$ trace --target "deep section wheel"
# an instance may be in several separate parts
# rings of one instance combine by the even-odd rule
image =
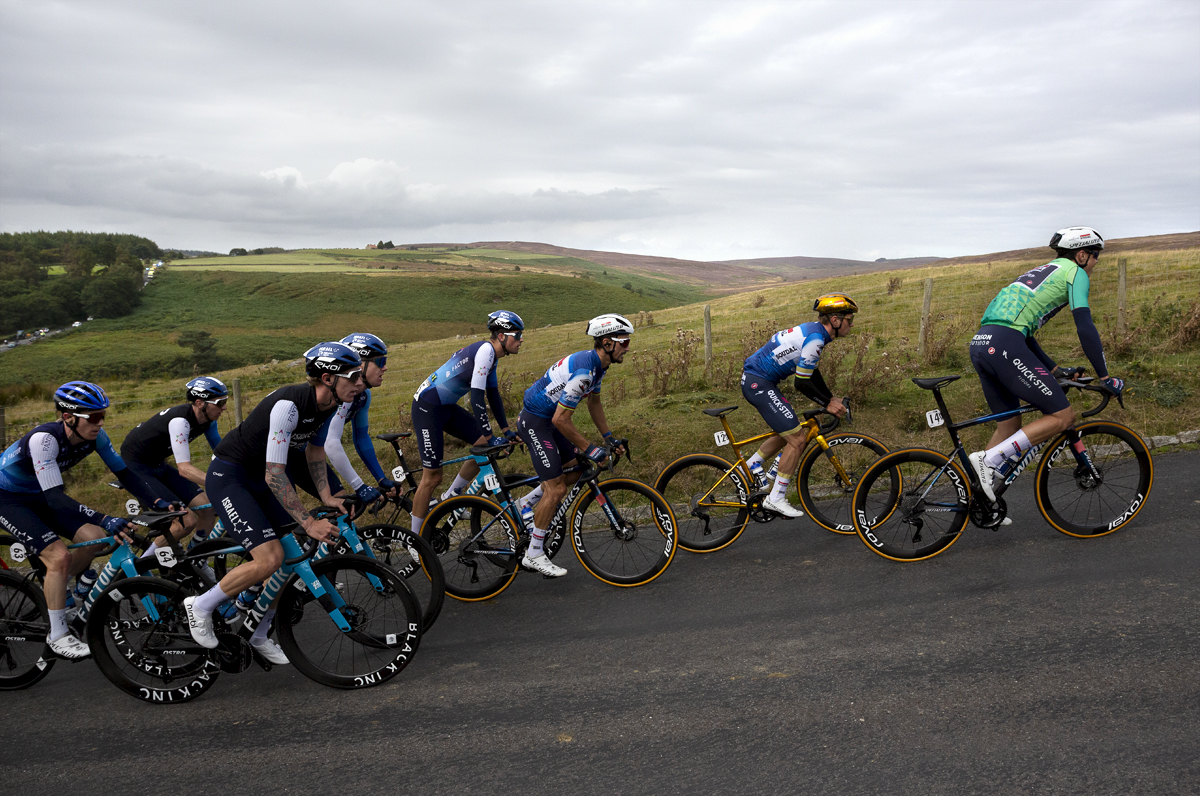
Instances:
[[[968,519],[970,488],[967,478],[956,463],[936,451],[921,449],[908,449],[885,455],[864,472],[854,494],[854,522],[857,533],[867,547],[877,554],[895,561],[915,561],[929,558],[942,552],[958,539]]]
[[[671,562],[677,546],[676,521],[666,501],[649,486],[633,479],[613,478],[598,483],[603,500],[590,491],[584,492],[571,508],[569,527],[570,538],[581,563],[592,575],[609,584],[628,587],[646,584],[658,577]]]
[[[28,575],[12,571],[0,571],[0,690],[19,690],[35,684],[48,674],[56,659],[50,651],[46,638],[49,628],[49,619],[41,589]]]
[[[712,552],[728,546],[746,529],[750,516],[746,501],[752,489],[746,484],[746,476],[727,461],[715,455],[699,453],[682,457],[668,465],[656,480],[655,488],[670,506],[678,522],[679,546],[691,552]]]
[[[852,506],[854,490],[867,468],[889,451],[880,441],[864,435],[845,433],[824,437],[830,449],[824,451],[818,444],[812,444],[801,459],[798,471],[797,488],[801,504],[812,520],[825,529],[841,534],[855,534]]]
[[[378,524],[358,528],[357,533],[374,557],[397,572],[403,579],[422,609],[423,624],[422,631],[427,632],[435,622],[444,602],[445,592],[445,576],[440,561],[427,541],[407,528],[389,524]],[[336,550],[340,555],[350,551],[343,541]]]
[[[487,497],[462,495],[450,498],[439,503],[431,509],[423,524],[421,534],[429,543],[444,569],[446,593],[458,600],[473,601],[488,599],[502,592],[515,578],[518,568],[516,520]]]

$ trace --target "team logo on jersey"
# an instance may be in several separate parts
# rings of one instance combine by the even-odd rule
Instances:
[[[751,389],[757,389],[758,385],[757,383],[753,383],[749,386],[751,386]]]
[[[994,354],[996,349],[993,347],[989,347],[988,350],[988,354]]]

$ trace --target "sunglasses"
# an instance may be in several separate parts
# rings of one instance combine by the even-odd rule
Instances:
[[[363,378],[363,371],[359,369],[346,374],[340,373],[332,374],[338,377],[348,379],[353,384],[359,383]]]
[[[379,357],[375,357],[366,361],[375,363],[377,367],[382,368],[386,366],[387,360],[387,356],[383,356]]]
[[[72,413],[74,416],[85,419],[92,425],[98,425],[105,419],[106,411],[100,411],[86,414],[76,413]]]
[[[609,338],[615,345],[619,345],[626,348],[629,346],[631,338],[630,337],[620,338]]]
[[[228,401],[228,398],[221,398],[214,401],[205,401],[206,404],[210,404],[219,407],[225,407]]]
[[[523,332],[519,331],[513,332],[505,332],[506,335],[510,337],[519,341],[523,339]]]

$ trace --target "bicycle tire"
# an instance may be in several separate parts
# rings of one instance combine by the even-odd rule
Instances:
[[[610,585],[625,587],[641,586],[651,582],[663,573],[672,561],[678,545],[677,523],[670,506],[652,487],[637,480],[626,478],[612,478],[596,483],[605,502],[598,501],[595,493],[590,489],[582,494],[570,509],[569,534],[579,561],[593,576]],[[622,521],[619,527],[613,525],[605,510],[612,508]]]
[[[717,551],[733,543],[747,527],[749,521],[748,498],[751,490],[741,469],[730,469],[733,465],[721,457],[705,453],[696,453],[681,457],[668,465],[657,478],[654,487],[669,505],[678,521],[678,545],[689,552],[706,553]],[[725,489],[728,493],[712,494],[719,489]]]
[[[893,561],[910,562],[928,559],[943,552],[959,539],[967,521],[971,497],[969,480],[957,463],[936,451],[924,449],[907,449],[891,453],[879,459],[864,472],[854,494],[854,524],[858,536],[871,551]]]
[[[405,581],[422,610],[422,633],[428,632],[436,620],[444,604],[445,592],[445,575],[441,564],[429,543],[409,528],[392,524],[376,524],[356,529],[360,538],[371,550],[375,558],[396,571]],[[336,549],[339,554],[347,554],[348,548],[343,540]]]
[[[180,704],[197,698],[213,686],[220,672],[216,651],[201,647],[192,638],[182,600],[189,593],[177,583],[162,578],[140,576],[121,580],[108,586],[95,601],[86,628],[86,636],[93,658],[106,678],[124,692],[142,701],[154,704]]]
[[[326,597],[317,602],[298,575],[293,572],[282,588],[276,615],[276,633],[281,647],[298,671],[318,683],[339,689],[356,689],[376,686],[391,679],[413,659],[419,645],[422,622],[421,610],[402,578],[393,569],[374,559],[361,555],[335,555],[312,564],[312,572],[331,588],[335,588],[347,605],[340,610],[351,626],[351,632],[342,632],[322,606]]]
[[[815,444],[809,447],[800,461],[797,480],[797,490],[801,505],[815,523],[825,529],[837,534],[852,535],[856,533],[853,520],[853,492],[862,475],[869,466],[890,451],[883,443],[869,436],[861,434],[842,433],[824,437],[829,447],[828,451]],[[850,480],[846,482],[831,462],[834,457]]]
[[[518,530],[514,525],[515,521],[490,499],[476,495],[459,495],[440,502],[429,512],[423,524],[421,534],[430,544],[444,569],[446,594],[455,599],[468,602],[488,599],[500,593],[510,585],[518,571]],[[462,517],[452,522],[452,514],[462,508]]]
[[[1091,538],[1108,535],[1129,523],[1138,514],[1148,498],[1153,483],[1153,465],[1150,451],[1138,434],[1126,426],[1108,421],[1094,421],[1076,427],[1084,442],[1090,458],[1101,478],[1098,484],[1090,472],[1080,472],[1066,434],[1056,437],[1047,447],[1038,464],[1035,489],[1039,510],[1052,527],[1064,534],[1078,538]]]
[[[32,686],[48,675],[56,660],[46,640],[50,625],[43,593],[37,584],[27,575],[8,570],[0,572],[0,691],[19,690]]]

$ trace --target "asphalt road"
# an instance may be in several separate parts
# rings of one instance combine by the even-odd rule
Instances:
[[[326,690],[288,668],[225,676],[200,700],[181,706],[146,706],[115,690],[91,664],[59,664],[47,679],[28,691],[2,694],[5,728],[0,778],[7,794],[282,792],[473,794],[517,793],[1092,794],[1195,794],[1200,792],[1200,532],[1200,451],[1158,455],[1151,499],[1132,527],[1098,540],[1077,540],[1057,533],[1037,515],[1027,477],[1008,494],[1015,525],[997,532],[975,530],[936,560],[902,565],[873,555],[854,537],[834,536],[804,520],[751,527],[732,547],[703,557],[680,552],[666,574],[645,588],[606,587],[576,565],[557,582],[524,575],[500,597],[483,604],[449,603],[410,667],[388,685],[360,692]]]

